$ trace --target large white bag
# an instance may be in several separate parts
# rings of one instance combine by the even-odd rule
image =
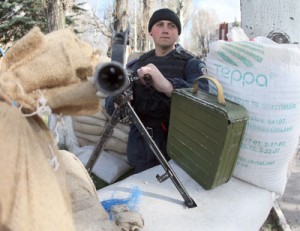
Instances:
[[[207,64],[208,74],[217,78],[223,86],[225,98],[240,104],[244,106],[248,112],[249,118],[234,171],[233,176],[282,195],[284,191],[287,179],[287,169],[289,161],[296,152],[299,140],[300,126],[300,50],[298,46],[294,45],[289,45],[277,44],[265,38],[259,37],[252,42],[248,41],[240,42],[231,42],[217,41],[210,45],[210,52],[207,58]]]

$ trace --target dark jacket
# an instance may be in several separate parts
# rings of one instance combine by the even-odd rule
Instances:
[[[153,87],[142,85],[140,81],[134,81],[132,85],[133,95],[133,100],[131,103],[135,111],[147,129],[161,151],[168,160],[167,150],[166,152],[167,142],[167,131],[170,114],[171,98],[157,91]],[[156,58],[154,49],[152,50],[142,56],[138,59],[128,64],[127,68],[132,70],[134,76],[137,76],[136,71],[141,67],[151,63],[155,65],[160,71],[171,83],[175,89],[180,88],[188,88],[192,86],[194,80],[198,77],[204,74],[205,67],[205,63],[198,59],[178,45],[175,49],[165,56]],[[127,151],[128,159],[131,165],[135,168],[135,172],[139,172],[159,164],[159,163],[152,151],[143,138],[133,123],[131,126],[128,142]],[[112,98],[108,98],[105,106],[108,113],[111,115],[114,109],[113,105]],[[199,86],[203,91],[208,91],[208,84],[207,80],[201,80]]]

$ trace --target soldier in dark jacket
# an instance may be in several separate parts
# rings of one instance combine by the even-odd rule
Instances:
[[[167,145],[168,124],[170,115],[171,95],[174,89],[191,87],[194,80],[205,73],[205,63],[198,59],[180,46],[176,42],[181,32],[181,24],[179,19],[175,13],[168,9],[161,9],[154,12],[149,22],[148,30],[153,39],[155,45],[155,49],[150,51],[131,63],[127,67],[133,71],[133,76],[138,76],[139,80],[133,82],[133,96],[132,105],[135,111],[153,139],[167,160],[169,159],[166,149]],[[129,162],[137,173],[159,164],[159,162],[150,148],[134,124],[131,124],[127,149],[127,153]],[[114,109],[113,105],[112,98],[106,99],[106,109],[109,114],[112,114]],[[207,80],[200,80],[199,87],[203,90],[208,91],[208,84]],[[145,76],[151,76],[151,81],[145,80]]]

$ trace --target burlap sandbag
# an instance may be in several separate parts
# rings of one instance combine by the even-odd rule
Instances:
[[[77,203],[72,190],[89,190],[89,187],[69,179],[59,151],[49,130],[40,117],[35,114],[39,109],[51,106],[54,112],[78,115],[88,113],[93,114],[100,108],[97,97],[89,92],[85,94],[85,90],[94,88],[92,82],[88,82],[87,76],[91,74],[94,65],[93,56],[90,49],[83,51],[87,46],[81,43],[71,31],[65,30],[57,31],[45,36],[36,27],[11,47],[6,56],[3,60],[4,64],[0,74],[0,141],[1,153],[0,170],[1,176],[0,199],[0,230],[21,231],[51,231],[55,230],[62,231],[75,231],[74,220],[72,206]],[[88,231],[101,230],[100,221],[91,217],[90,223],[95,222],[81,229]],[[87,215],[87,211],[85,207],[80,212],[81,216],[75,216],[79,220]],[[115,230],[115,225],[108,226],[103,230]],[[117,230],[125,230],[120,225]],[[90,181],[89,176],[85,174],[89,178],[82,181]],[[101,216],[105,221],[107,215]],[[17,107],[11,105],[12,100]],[[71,180],[74,187],[70,187]],[[103,209],[99,207],[100,214]]]
[[[1,174],[0,201],[1,209],[0,224],[7,229],[13,231],[41,231],[66,230],[70,231],[75,230],[73,223],[70,197],[65,183],[64,170],[63,165],[54,165],[61,163],[59,153],[48,129],[41,119],[37,116],[28,118],[23,117],[17,108],[0,101],[0,139],[1,155],[0,168]],[[54,166],[51,166],[51,159]],[[57,167],[56,171],[53,167]]]
[[[8,51],[2,62],[0,85],[5,94],[12,100],[17,102],[25,111],[30,113],[35,112],[43,105],[41,105],[46,99],[46,105],[50,106],[54,113],[70,114],[89,114],[97,112],[100,106],[95,87],[92,82],[88,81],[88,77],[92,76],[97,62],[97,56],[89,45],[80,41],[71,29],[66,29],[55,31],[45,35],[41,32],[39,28],[35,27],[26,35],[14,44]]]
[[[96,89],[92,81],[88,80],[87,81],[83,81],[79,83],[61,87],[52,89],[45,92],[45,98],[47,99],[47,103],[55,114],[72,115],[86,115],[91,114],[99,110],[100,110],[99,100],[96,96]]]
[[[76,156],[69,152],[61,150],[62,158],[66,171],[67,179],[67,186],[69,191],[71,192],[70,195],[72,199],[72,208],[76,231],[97,230],[97,231],[106,230],[117,230],[116,225],[110,221],[108,215],[102,206],[99,206],[98,196],[94,185],[87,172],[81,162],[81,161],[76,158]]]
[[[112,207],[114,212],[113,220],[109,219],[108,215],[102,206],[99,206],[98,196],[94,185],[82,163],[76,156],[69,152],[63,150],[61,151],[62,161],[65,167],[67,176],[67,185],[68,189],[71,193],[72,203],[72,208],[76,231],[138,231],[145,225],[141,214],[137,211],[129,211],[125,205],[116,205]]]
[[[96,191],[92,181],[82,163],[72,154],[68,152],[58,150],[48,129],[42,120],[37,116],[26,118],[22,115],[18,109],[0,100],[0,127],[1,131],[0,135],[1,157],[0,167],[1,175],[1,185],[6,187],[0,187],[0,206],[1,210],[0,223],[0,230],[21,231],[67,231],[107,231],[138,230],[143,227],[143,217],[137,212],[119,211],[114,220],[110,220],[107,213],[99,203]]]

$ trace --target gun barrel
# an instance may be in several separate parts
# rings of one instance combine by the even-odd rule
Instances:
[[[115,96],[122,93],[123,92],[129,87],[130,83],[130,81],[127,75],[126,71],[120,63],[115,61],[111,61],[113,62],[105,63],[103,64],[98,67],[94,76],[97,89],[102,92],[111,96]]]

